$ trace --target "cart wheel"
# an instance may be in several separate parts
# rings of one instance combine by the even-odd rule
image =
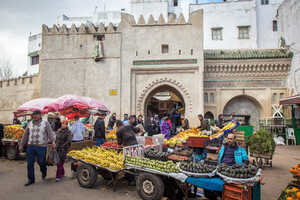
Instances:
[[[97,172],[95,168],[95,167],[89,165],[83,164],[82,164],[78,167],[77,172],[77,179],[80,186],[86,188],[90,188],[94,186],[97,181]]]
[[[147,173],[141,173],[137,178],[136,183],[137,191],[140,197],[144,200],[159,200],[163,197],[164,191],[164,184],[160,177],[156,175]]]
[[[18,151],[16,146],[8,146],[7,151],[7,158],[10,160],[15,160],[17,157]]]

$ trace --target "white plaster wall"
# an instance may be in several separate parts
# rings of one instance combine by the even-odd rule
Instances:
[[[194,4],[190,5],[190,12],[197,10],[202,9],[204,10],[204,49],[238,49],[257,48],[257,36],[256,13],[256,6],[255,1],[251,0],[247,0],[243,1],[238,1],[215,3],[205,3],[196,5]],[[238,39],[238,26],[250,26],[250,39]],[[212,34],[211,29],[216,27],[223,27],[223,40],[212,40]]]
[[[29,54],[36,51],[40,51],[42,47],[42,34],[37,34],[29,37],[28,42],[28,54]],[[35,65],[31,65],[31,57],[29,56],[27,56],[27,69],[28,75],[30,75],[35,74],[39,72],[39,64]]]
[[[261,0],[256,0],[257,8],[257,14],[258,42],[258,48],[277,48],[279,47],[279,43],[278,30],[277,32],[273,32],[273,20],[277,20],[277,10],[282,2],[284,0],[269,0],[269,4],[267,5],[263,5],[261,4]]]
[[[299,30],[300,24],[300,0],[285,0],[281,5],[278,10],[279,26],[279,37],[283,37],[285,39],[286,45],[290,46],[290,50],[294,53],[294,57],[293,57],[291,69],[288,79],[288,88],[294,89],[294,93],[300,94],[300,28]]]
[[[152,14],[155,20],[159,20],[158,19],[161,13],[165,19],[168,19],[168,0],[144,0],[146,1],[142,0],[143,1],[133,0],[135,1],[131,1],[131,8],[130,12],[134,17],[137,22],[141,14],[142,15],[143,15],[146,22],[147,22],[150,15]]]

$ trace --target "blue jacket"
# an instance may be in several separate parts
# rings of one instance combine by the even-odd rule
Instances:
[[[247,153],[245,149],[241,147],[238,147],[234,152],[235,163],[238,164],[244,165],[244,161],[248,161],[248,157]],[[222,163],[223,156],[224,154],[225,147],[223,144],[219,152],[218,161],[220,163]]]

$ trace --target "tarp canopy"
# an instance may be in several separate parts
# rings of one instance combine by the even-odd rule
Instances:
[[[296,95],[281,99],[280,100],[280,104],[283,105],[289,105],[296,104],[300,104],[300,94],[298,95]]]
[[[17,113],[28,112],[32,112],[36,110],[38,110],[42,112],[47,105],[52,103],[57,99],[51,98],[37,98],[39,99],[34,99],[27,102],[23,104],[17,108]]]

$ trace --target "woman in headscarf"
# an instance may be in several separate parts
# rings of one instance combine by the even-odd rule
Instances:
[[[56,133],[56,146],[57,152],[59,156],[60,160],[57,166],[56,180],[57,182],[61,181],[62,175],[63,177],[65,173],[64,169],[64,166],[63,166],[69,149],[71,145],[72,140],[72,136],[71,132],[68,127],[68,122],[67,120],[63,120],[61,126],[61,127]]]
[[[165,138],[165,139],[169,139],[170,135],[171,126],[170,125],[168,121],[167,122],[168,116],[164,116],[162,119],[160,126],[161,133],[164,134]]]

